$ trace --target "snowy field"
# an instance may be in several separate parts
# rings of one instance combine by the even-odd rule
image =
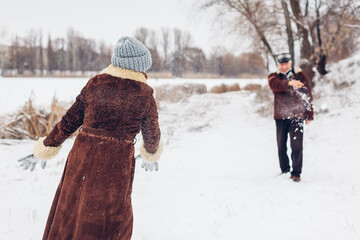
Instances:
[[[161,102],[160,122],[166,147],[161,159],[159,172],[146,172],[137,164],[133,189],[134,227],[133,240],[167,240],[200,239],[213,240],[252,239],[301,240],[308,239],[345,240],[360,239],[360,107],[360,56],[352,59],[354,66],[347,61],[331,66],[332,71],[328,77],[350,83],[350,87],[336,88],[325,81],[318,83],[315,105],[316,112],[315,121],[305,127],[304,146],[304,165],[301,183],[295,183],[289,180],[289,176],[279,176],[274,120],[270,117],[262,117],[256,111],[258,104],[255,100],[256,94],[244,91],[221,94],[210,94],[196,95],[176,103]],[[39,168],[32,172],[20,170],[16,160],[32,151],[33,141],[1,140],[0,145],[1,166],[0,171],[0,239],[41,239],[47,217],[57,185],[61,177],[67,154],[70,150],[74,140],[69,138],[64,144],[64,148],[56,158],[49,161],[46,170]],[[1,96],[8,100],[4,107],[21,107],[21,101],[16,102],[17,97],[27,99],[29,89],[35,86],[36,104],[48,105],[54,90],[65,100],[76,95],[86,81],[81,80],[75,84],[60,84],[44,79],[34,80],[18,79],[18,84],[12,86],[10,91],[1,87]],[[340,80],[339,66],[353,72],[350,78]],[[150,80],[152,85],[169,83]],[[14,96],[16,90],[20,95]]]
[[[70,102],[73,101],[87,82],[89,78],[4,78],[0,77],[0,114],[12,112],[23,106],[26,101],[31,97],[35,104],[43,106],[49,106],[54,96],[56,96],[58,100]],[[252,80],[244,79],[149,79],[148,84],[153,87],[157,87],[163,85],[179,85],[189,83],[202,84],[202,83],[206,84],[207,88],[210,89],[215,86],[223,83],[226,84],[230,84],[239,83],[241,88],[249,83],[266,84],[268,83],[262,79],[250,79]]]

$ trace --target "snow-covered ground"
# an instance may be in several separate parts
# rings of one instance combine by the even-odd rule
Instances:
[[[70,102],[74,100],[86,83],[89,78],[4,78],[0,77],[0,114],[5,114],[16,110],[22,107],[30,97],[36,105],[46,106],[47,107],[55,96],[58,100]],[[242,87],[250,83],[255,83],[263,85],[268,83],[263,79],[149,79],[148,84],[155,88],[164,85],[177,85],[190,83],[199,84],[206,84],[207,88],[210,89],[215,86],[222,84],[231,84],[238,83]]]
[[[347,87],[339,89],[337,83],[330,86],[326,79],[320,81],[315,91],[316,120],[305,127],[304,150],[304,165],[301,183],[295,183],[289,180],[289,176],[278,175],[279,171],[275,138],[275,124],[271,117],[262,117],[256,111],[259,106],[255,93],[242,91],[222,94],[210,94],[196,95],[176,103],[161,102],[160,122],[166,147],[161,159],[159,172],[145,172],[137,162],[133,193],[134,223],[133,240],[202,239],[272,239],[283,240],[325,239],[329,240],[348,239],[360,239],[360,148],[360,81],[356,82]],[[73,138],[65,142],[62,152],[54,159],[49,161],[46,170],[39,168],[32,172],[24,171],[18,167],[17,159],[31,152],[34,141],[18,141],[2,140],[0,146],[1,165],[0,172],[0,239],[41,239],[48,212],[65,163],[66,157],[73,143]],[[350,68],[348,62],[341,62],[330,67],[332,71],[327,78],[342,76],[336,69],[341,66]],[[338,82],[346,82],[350,83],[360,77],[360,71],[355,69],[352,75]],[[349,59],[360,69],[360,57]]]

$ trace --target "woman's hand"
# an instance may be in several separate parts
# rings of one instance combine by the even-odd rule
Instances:
[[[40,160],[37,158],[32,154],[29,155],[24,157],[18,160],[19,163],[20,161],[20,167],[23,167],[24,170],[26,170],[30,168],[30,171],[33,171],[35,168],[37,164]],[[41,166],[44,170],[46,166],[46,161],[41,160]]]
[[[145,171],[149,171],[147,170],[153,171],[154,168],[156,172],[157,170],[158,172],[159,168],[158,162],[150,162],[145,160],[139,155],[138,154],[135,158],[136,160],[141,159],[142,159],[142,163],[141,167],[145,169]]]
[[[158,172],[159,167],[158,166],[158,162],[149,162],[143,159],[143,161],[141,167],[145,169],[145,171],[149,171],[147,170],[153,171],[154,168],[156,172],[157,170]]]

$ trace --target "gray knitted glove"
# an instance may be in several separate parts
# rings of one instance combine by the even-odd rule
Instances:
[[[40,160],[37,158],[32,154],[30,154],[18,160],[19,163],[20,161],[20,167],[21,167],[25,170],[29,169],[30,167],[30,171],[33,171],[35,168],[39,160],[40,161],[41,161],[41,166],[44,170],[46,166],[46,161],[43,160]]]
[[[155,169],[156,172],[157,170],[158,172],[159,168],[158,162],[150,162],[143,159],[140,157],[142,156],[138,155],[137,154],[136,159],[142,159],[142,165],[140,166],[146,170],[144,171],[150,171],[148,170],[153,171]]]

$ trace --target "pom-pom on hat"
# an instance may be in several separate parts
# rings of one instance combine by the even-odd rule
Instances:
[[[152,64],[151,54],[149,50],[139,41],[137,39],[125,36],[118,40],[115,46],[113,55],[111,59],[111,62],[114,66],[139,72],[144,72],[150,68]]]

